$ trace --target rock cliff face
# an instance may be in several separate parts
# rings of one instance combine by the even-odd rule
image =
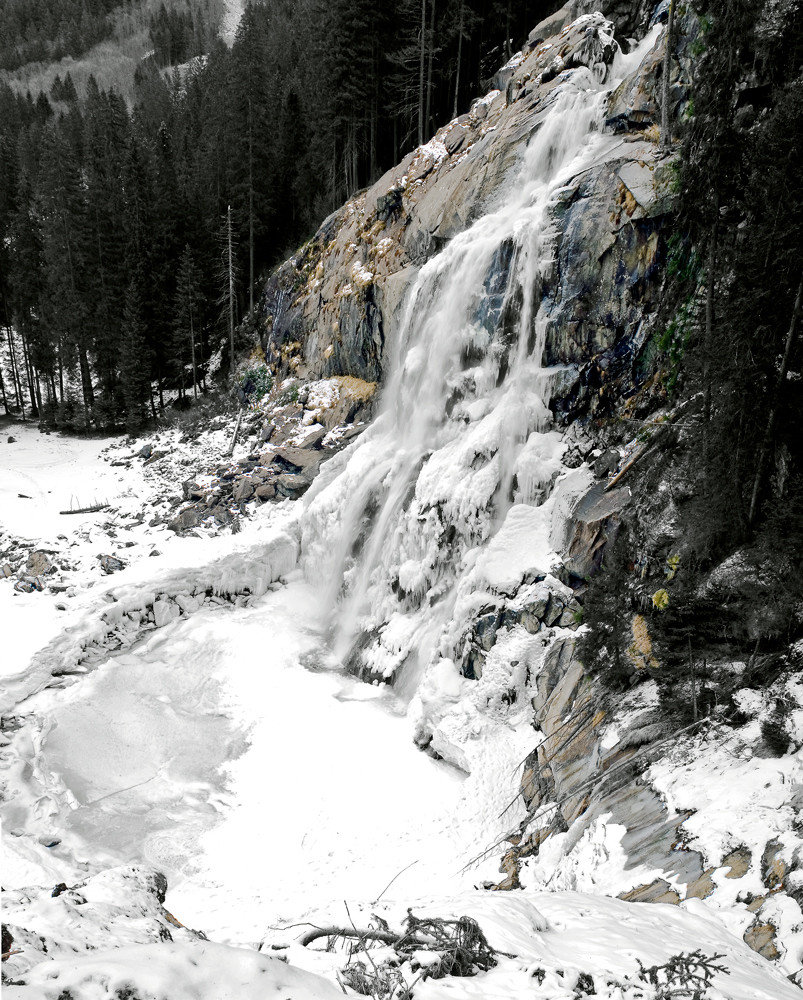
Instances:
[[[262,300],[262,341],[267,356],[281,371],[310,379],[346,374],[372,382],[382,380],[387,347],[397,335],[404,296],[420,267],[497,200],[512,170],[543,121],[544,113],[564,73],[581,64],[603,75],[614,56],[613,24],[605,34],[586,18],[572,24],[566,8],[531,34],[533,48],[517,57],[494,78],[502,89],[494,89],[379,180],[327,219],[312,240],[270,278]],[[658,41],[647,66],[614,95],[608,113],[615,136],[602,160],[571,182],[554,214],[559,248],[550,273],[544,275],[542,295],[551,305],[546,349],[548,362],[578,365],[626,340],[632,354],[635,331],[654,309],[664,252],[662,230],[671,186],[671,161],[655,161],[657,109],[653,69],[662,52]],[[504,293],[508,261],[502,253],[493,280]]]
[[[650,340],[664,278],[672,209],[674,157],[657,155],[664,36],[659,26],[668,6],[620,1],[591,14],[589,4],[569,4],[532,30],[527,48],[498,72],[489,93],[326,220],[315,236],[268,280],[260,305],[261,345],[278,376],[308,381],[345,375],[383,386],[404,324],[409,292],[424,265],[504,198],[522,158],[546,120],[557,92],[573,72],[601,82],[622,58],[614,37],[642,39],[641,59],[625,69],[623,82],[607,97],[597,155],[565,183],[551,203],[547,228],[554,251],[531,276],[539,321],[531,325],[529,351],[541,336],[543,365],[549,366],[551,426],[564,428],[563,468],[578,468],[568,515],[560,527],[560,580],[524,570],[515,582],[466,597],[458,588],[456,607],[469,609],[442,647],[442,656],[482,691],[506,677],[508,704],[526,696],[541,742],[524,763],[521,784],[524,816],[506,838],[501,889],[528,883],[609,891],[635,901],[672,902],[708,897],[749,944],[767,958],[785,957],[787,972],[799,970],[792,930],[801,919],[795,870],[803,860],[803,841],[794,833],[803,771],[790,760],[782,769],[786,788],[774,800],[780,818],[771,831],[723,821],[713,805],[684,792],[664,763],[678,742],[675,770],[701,793],[695,757],[719,767],[722,740],[672,734],[658,708],[653,684],[611,700],[573,654],[585,580],[596,568],[625,508],[637,511],[646,561],[667,558],[675,542],[671,493],[621,478],[644,449],[670,440],[674,417],[649,366]],[[499,245],[484,284],[478,323],[498,340],[497,386],[507,375],[513,353],[509,349],[524,308],[510,275],[515,256],[512,242]],[[674,55],[670,93],[674,120],[686,108],[689,53],[697,29],[684,14]],[[390,613],[352,647],[348,662],[367,676],[384,676],[367,650],[380,641]],[[462,763],[442,719],[425,717],[419,735],[422,746]],[[397,599],[408,611],[422,604],[425,585],[406,562],[391,583]],[[629,657],[648,670],[652,657],[648,625],[636,614]],[[453,563],[466,557],[453,541],[443,499],[441,541]],[[544,656],[518,659],[524,633],[543,644]],[[745,755],[759,728],[755,713],[748,729],[734,738]],[[361,513],[365,524],[376,518],[375,496]],[[751,801],[760,814],[771,798],[757,792]],[[393,672],[406,663],[401,639]],[[426,597],[433,605],[444,596],[432,589]],[[364,547],[365,535],[354,536],[354,551]]]

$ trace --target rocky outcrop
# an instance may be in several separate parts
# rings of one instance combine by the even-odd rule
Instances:
[[[306,383],[294,378],[279,383],[264,397],[254,401],[244,392],[242,402],[252,408],[243,419],[243,435],[250,437],[252,452],[244,458],[217,465],[208,470],[197,470],[195,478],[185,480],[182,485],[183,497],[177,500],[175,513],[167,522],[169,529],[181,535],[190,534],[201,525],[231,526],[234,531],[240,517],[248,515],[250,509],[270,501],[297,499],[307,491],[323,463],[343,448],[365,428],[372,415],[377,385],[351,376],[336,376]]]
[[[388,349],[398,339],[404,294],[421,266],[492,204],[541,123],[563,73],[579,66],[599,76],[609,73],[616,49],[612,24],[598,14],[587,14],[578,21],[567,23],[572,7],[550,19],[531,37],[533,48],[518,55],[493,81],[504,89],[493,89],[373,185],[327,219],[313,239],[271,277],[260,302],[262,342],[267,358],[280,374],[309,379],[345,375],[380,383]],[[611,370],[630,365],[645,341],[661,278],[672,161],[656,160],[658,107],[655,102],[654,74],[646,73],[626,88],[620,88],[611,99],[612,138],[603,159],[576,177],[555,206],[556,252],[552,272],[544,277],[543,297],[549,314],[546,360],[576,366],[575,376],[565,379],[558,396],[571,398],[574,410],[582,387],[611,380]],[[504,293],[507,263],[500,257],[497,283]],[[620,124],[630,113],[638,118],[638,131],[630,131]],[[605,355],[591,372],[590,357]],[[650,58],[660,60],[660,42]]]
[[[204,933],[187,928],[164,908],[168,880],[155,870],[135,867],[120,867],[107,870],[71,886],[62,883],[50,888],[34,887],[3,891],[3,983],[9,985],[22,981],[29,970],[40,963],[76,956],[82,952],[128,945],[205,940]]]

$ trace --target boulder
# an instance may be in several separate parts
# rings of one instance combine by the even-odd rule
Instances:
[[[125,563],[116,557],[109,555],[100,555],[98,557],[102,571],[107,574],[112,574],[125,568]]]
[[[168,525],[169,529],[176,532],[181,532],[197,526],[200,522],[200,518],[197,510],[193,507],[187,507],[174,519]]]
[[[305,473],[297,474],[288,473],[278,476],[275,482],[275,491],[278,496],[295,499],[303,495],[309,488],[312,482],[312,476]]]
[[[276,450],[276,459],[291,472],[310,472],[313,476],[317,471],[323,456],[320,451],[306,448],[285,446]]]
[[[213,515],[217,524],[222,525],[226,525],[230,523],[232,519],[232,513],[224,506],[220,505],[211,509]]]
[[[199,610],[203,602],[203,596],[192,596],[185,594],[180,594],[175,596],[175,601],[181,611],[187,614],[192,614]]]
[[[750,948],[766,959],[773,961],[781,956],[775,941],[777,930],[771,922],[761,922],[757,917],[755,922],[744,932],[743,939]]]
[[[266,500],[273,499],[276,495],[276,485],[272,482],[266,482],[256,487],[255,492],[256,497],[261,500]]]
[[[296,435],[297,447],[304,449],[311,449],[318,448],[328,432],[326,427],[317,424],[312,426],[305,433]]]
[[[186,501],[192,499],[198,499],[203,495],[197,483],[190,479],[183,481],[182,485],[183,499]]]
[[[494,612],[482,616],[475,621],[474,630],[478,643],[483,650],[487,652],[493,647],[496,641],[496,635],[500,622],[500,617],[498,613]]]
[[[232,494],[234,501],[238,503],[249,499],[254,494],[254,484],[252,480],[249,476],[243,476],[235,481]]]
[[[572,5],[566,5],[537,24],[529,34],[527,41],[527,49],[532,50],[543,41],[556,35],[567,25],[574,15]]]
[[[154,602],[153,609],[154,623],[157,628],[165,626],[180,616],[180,610],[176,603],[171,600],[167,597],[161,597]]]
[[[26,570],[29,575],[36,576],[42,576],[50,572],[55,569],[51,561],[47,552],[43,550],[35,550],[30,552],[26,561]]]

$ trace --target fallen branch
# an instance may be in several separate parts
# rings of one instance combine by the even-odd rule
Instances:
[[[340,926],[332,926],[321,928],[316,928],[308,932],[297,940],[300,945],[305,946],[323,937],[338,937],[375,940],[392,945],[399,941],[400,936],[391,932],[371,929],[360,930],[356,928],[351,929]]]
[[[63,515],[88,513],[92,513],[107,509],[111,506],[109,502],[105,503],[97,504],[85,507],[73,508],[58,512]]]
[[[228,449],[227,454],[229,457],[233,455],[234,450],[239,432],[243,414],[243,409],[240,408],[234,430]]]

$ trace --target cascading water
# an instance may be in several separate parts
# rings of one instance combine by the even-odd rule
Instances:
[[[304,524],[304,558],[309,577],[326,578],[335,655],[363,675],[396,680],[411,694],[422,669],[435,658],[454,656],[454,625],[450,641],[443,632],[461,592],[488,590],[489,577],[478,572],[482,548],[508,523],[529,529],[515,532],[516,543],[531,547],[545,574],[555,556],[549,544],[551,511],[545,505],[560,471],[561,446],[548,407],[552,373],[541,365],[548,320],[541,289],[553,266],[553,212],[563,186],[594,163],[616,140],[600,130],[608,92],[635,67],[656,36],[654,32],[628,57],[617,53],[608,84],[601,82],[609,68],[595,60],[594,42],[611,46],[610,24],[597,15],[589,15],[587,65],[565,72],[500,202],[423,267],[408,294],[400,335],[393,349],[381,412],[374,424],[354,446],[333,463],[309,495]]]

